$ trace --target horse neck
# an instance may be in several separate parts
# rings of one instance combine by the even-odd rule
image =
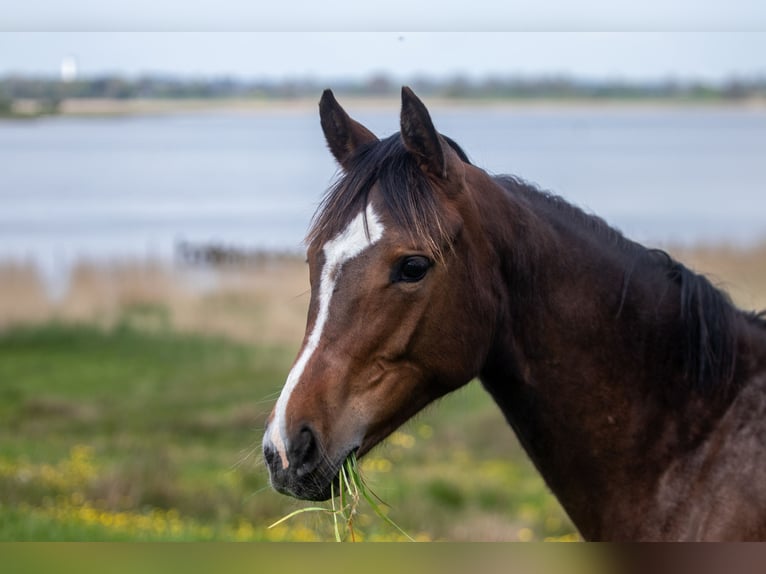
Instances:
[[[498,315],[494,344],[481,373],[482,381],[502,410],[530,456],[581,532],[588,538],[635,537],[637,532],[614,530],[617,526],[630,529],[628,517],[651,512],[652,494],[661,475],[677,454],[687,451],[707,433],[725,405],[683,393],[675,396],[666,389],[682,388],[684,375],[676,341],[683,338],[678,323],[678,289],[659,269],[625,287],[632,274],[647,271],[633,268],[635,259],[622,252],[628,245],[594,236],[592,227],[559,211],[552,202],[521,189],[485,194],[480,204],[485,230],[494,243],[495,271],[505,287],[499,290]]]

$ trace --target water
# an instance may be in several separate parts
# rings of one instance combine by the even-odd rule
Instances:
[[[61,269],[78,259],[172,258],[176,242],[219,243],[250,249],[301,250],[302,239],[318,201],[335,174],[335,166],[323,140],[315,109],[301,111],[205,114],[92,119],[56,118],[25,122],[0,122],[0,259],[31,260],[44,269]],[[515,174],[598,214],[636,240],[655,244],[709,242],[751,243],[766,237],[766,110],[703,108],[571,108],[549,109],[437,108],[431,111],[438,128],[458,141],[476,164],[492,172]],[[396,111],[363,111],[354,115],[382,137],[398,130]]]

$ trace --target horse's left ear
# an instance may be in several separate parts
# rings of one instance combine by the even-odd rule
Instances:
[[[435,129],[429,113],[425,106],[409,87],[402,87],[401,136],[406,149],[416,156],[423,169],[441,178],[447,178],[447,161],[443,141]]]

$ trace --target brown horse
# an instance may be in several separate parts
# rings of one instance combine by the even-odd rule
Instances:
[[[321,124],[329,147],[344,173],[327,194],[308,234],[311,298],[305,341],[266,427],[263,446],[274,489],[305,499],[327,499],[342,462],[353,452],[362,456],[430,402],[479,377],[506,417],[532,460],[583,536],[592,540],[705,540],[766,538],[766,320],[761,316],[736,310],[726,295],[664,253],[631,242],[597,218],[511,177],[493,177],[471,164],[458,145],[435,130],[426,107],[407,87],[402,90],[401,133],[382,140],[348,116],[328,90],[320,101]]]

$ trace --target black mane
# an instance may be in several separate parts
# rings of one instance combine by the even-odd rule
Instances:
[[[708,278],[689,269],[662,250],[648,248],[628,239],[618,230],[610,226],[602,218],[587,213],[558,196],[538,189],[514,177],[500,176],[495,179],[509,192],[522,194],[532,203],[558,213],[563,218],[588,231],[600,243],[611,246],[625,255],[626,267],[625,281],[622,286],[623,301],[631,282],[638,280],[641,275],[636,269],[648,269],[659,270],[667,280],[678,286],[680,331],[684,334],[683,349],[683,365],[685,377],[690,389],[712,392],[730,387],[735,376],[737,343],[736,322],[744,314],[750,320],[766,327],[765,312],[747,315],[734,306],[728,294],[714,286]]]

